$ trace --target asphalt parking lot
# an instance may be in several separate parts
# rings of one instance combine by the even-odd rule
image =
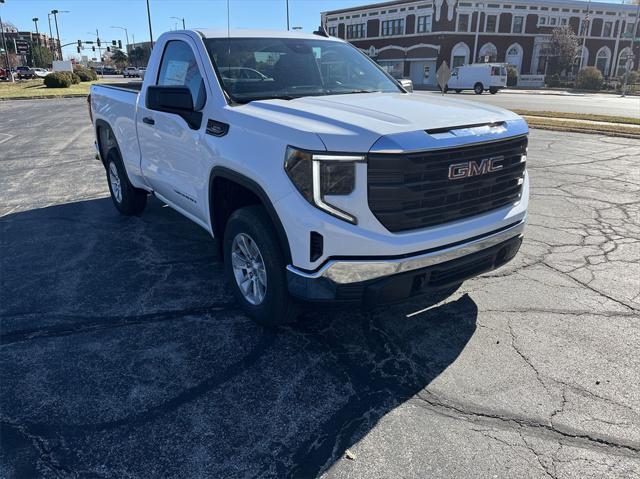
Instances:
[[[640,478],[640,141],[533,130],[528,155],[532,186],[530,217],[523,248],[512,264],[469,282],[434,306],[426,299],[364,315],[356,311],[305,314],[299,324],[276,333],[259,329],[238,310],[226,288],[212,242],[204,231],[153,199],[142,218],[122,218],[111,205],[103,170],[93,156],[91,131],[84,99],[0,102],[0,317],[0,478],[266,477],[397,478],[455,477]]]

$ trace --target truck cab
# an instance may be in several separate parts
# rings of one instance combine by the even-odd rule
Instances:
[[[481,94],[485,91],[495,94],[501,89],[506,88],[507,82],[507,72],[506,65],[493,63],[481,63],[461,66],[454,68],[446,87],[447,90],[453,90],[459,93],[464,90],[472,90],[477,94]]]
[[[114,206],[124,215],[141,215],[150,193],[199,225],[220,241],[228,281],[241,307],[259,323],[273,327],[293,319],[301,303],[346,303],[368,308],[398,301],[436,289],[454,287],[468,278],[503,265],[514,257],[522,240],[528,200],[526,161],[528,127],[521,117],[505,110],[432,95],[411,94],[353,45],[320,32],[313,34],[251,30],[187,30],[164,33],[155,44],[143,83],[93,85],[89,101],[98,155],[104,165]]]

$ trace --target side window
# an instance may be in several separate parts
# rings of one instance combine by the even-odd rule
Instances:
[[[193,52],[190,46],[186,42],[173,40],[167,43],[163,56],[157,81],[158,86],[187,86],[191,92],[196,112],[205,107],[206,99],[206,94],[203,79]]]

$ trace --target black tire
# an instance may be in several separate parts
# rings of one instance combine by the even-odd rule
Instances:
[[[482,83],[479,82],[474,85],[474,93],[478,95],[482,94],[484,92],[484,88]]]
[[[223,246],[223,254],[226,277],[237,301],[248,316],[257,323],[268,328],[274,328],[295,321],[298,312],[295,303],[289,294],[286,277],[286,262],[274,227],[264,207],[259,204],[238,209],[230,217],[225,228]],[[232,262],[232,252],[234,239],[241,234],[246,235],[254,242],[258,249],[263,262],[266,273],[266,287],[263,300],[258,304],[253,304],[246,299],[236,279]]]
[[[455,89],[455,93],[457,93],[457,94],[461,93],[462,90],[460,89]]]
[[[496,88],[490,88],[490,94],[496,94],[499,90]]]
[[[117,149],[113,148],[107,153],[105,162],[106,174],[112,201],[117,210],[122,214],[127,216],[136,215],[140,215],[146,207],[148,193],[144,190],[136,188],[130,183],[120,155]],[[116,176],[119,183],[119,187],[120,195],[117,194],[118,188],[113,178],[112,180],[112,174]]]

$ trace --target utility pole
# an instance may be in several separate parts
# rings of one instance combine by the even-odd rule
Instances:
[[[2,42],[2,46],[4,50],[5,56],[6,73],[12,82],[15,82],[11,69],[9,61],[8,52],[6,44],[6,40],[4,30],[4,24],[3,26],[1,15],[0,16],[0,31]],[[0,0],[0,4],[4,4],[4,0]]]
[[[148,15],[148,23],[150,38],[151,45],[151,49],[153,49],[154,44],[153,39],[151,17],[150,9],[149,0],[146,0],[147,11]]]
[[[583,69],[584,55],[584,51],[586,48],[586,40],[587,32],[589,28],[590,18],[589,20],[590,10],[590,6],[591,0],[589,0],[587,6],[587,10],[585,18],[583,22],[582,49],[581,47],[580,58],[579,71]]]
[[[287,27],[288,32],[290,30],[290,26],[289,9],[289,0],[286,0],[286,11]]]

